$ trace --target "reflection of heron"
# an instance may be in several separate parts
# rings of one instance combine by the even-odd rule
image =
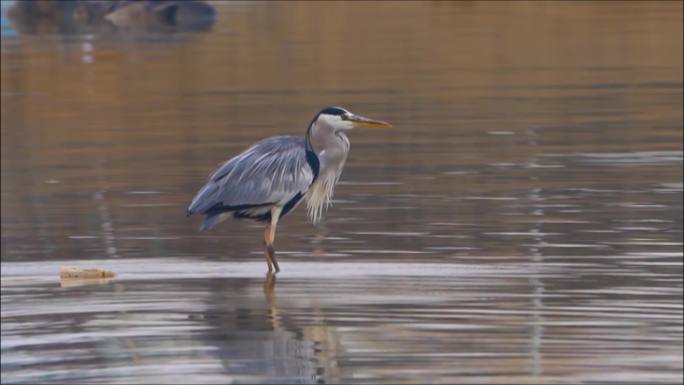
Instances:
[[[334,187],[338,180],[347,157],[350,143],[345,132],[356,126],[381,127],[391,127],[389,123],[365,118],[338,107],[329,107],[320,111],[310,123],[305,137],[279,136],[264,139],[242,153],[226,162],[211,174],[208,181],[195,196],[187,211],[188,216],[197,213],[207,215],[201,230],[211,228],[231,215],[240,219],[247,218],[265,222],[265,254],[269,271],[275,267],[276,272],[280,270],[276,260],[273,245],[278,220],[294,208],[305,197],[310,218],[315,224],[320,219],[323,208],[330,204]]]
[[[288,296],[279,299],[275,285],[285,285],[277,289],[296,289],[300,287],[297,281],[276,282],[277,276],[276,272],[266,272],[265,280],[246,278],[219,278],[206,281],[207,297],[202,300],[203,304],[201,312],[192,312],[187,316],[190,322],[201,329],[199,333],[192,335],[185,345],[211,349],[211,353],[206,356],[206,360],[218,359],[223,367],[222,378],[240,379],[244,382],[275,383],[315,383],[340,378],[339,365],[337,358],[341,348],[340,336],[328,325],[324,310],[319,308],[313,303]],[[196,351],[188,351],[189,356],[181,356],[198,359]],[[210,376],[212,369],[205,373]]]

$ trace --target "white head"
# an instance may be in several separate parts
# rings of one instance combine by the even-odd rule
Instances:
[[[319,112],[312,123],[315,125],[320,126],[328,127],[336,131],[345,131],[353,129],[353,123],[347,117],[354,115],[345,109],[337,107],[328,107]]]
[[[333,133],[340,131],[348,131],[355,127],[363,126],[368,127],[391,127],[391,124],[382,121],[370,119],[362,116],[356,115],[345,109],[340,107],[326,107],[316,115],[311,124],[313,126],[326,127],[332,129]]]

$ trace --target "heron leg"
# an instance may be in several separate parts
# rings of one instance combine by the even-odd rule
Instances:
[[[268,250],[269,244],[269,238],[271,231],[271,223],[267,223],[264,236],[264,253],[268,267],[268,270],[269,274],[272,272],[273,268],[271,260],[271,256]]]
[[[277,224],[282,208],[278,207],[271,208],[271,222],[266,226],[265,235],[265,253],[269,269],[271,271],[273,265],[276,273],[280,271],[280,269],[276,259],[274,245],[273,247],[277,225]]]

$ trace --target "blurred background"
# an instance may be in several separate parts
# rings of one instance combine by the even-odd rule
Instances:
[[[178,382],[244,382],[682,382],[682,2],[206,2],[187,8],[167,2],[69,2],[60,10],[47,2],[19,10],[16,2],[3,0],[1,59],[2,185],[2,382]],[[285,134],[303,135],[314,113],[328,105],[338,105],[363,115],[392,122],[394,130],[351,132],[351,154],[323,224],[313,227],[300,207],[283,220],[276,243],[283,272],[274,287],[264,287],[261,225],[230,221],[209,232],[199,233],[200,220],[183,215],[188,203],[213,168],[263,137]],[[109,267],[120,275],[105,285],[60,288],[56,273],[63,264]]]

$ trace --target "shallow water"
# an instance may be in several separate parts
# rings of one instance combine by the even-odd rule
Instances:
[[[123,33],[110,35],[13,34],[5,19],[2,28],[2,383],[342,382],[369,383],[465,382],[472,383],[682,382],[682,3],[596,4],[502,3],[394,3],[392,4],[218,3],[219,19],[211,32],[192,34]],[[352,132],[350,157],[323,225],[312,227],[301,207],[281,222],[276,246],[283,271],[275,278],[266,276],[259,225],[230,221],[209,232],[198,233],[199,219],[184,217],[184,209],[212,167],[264,136],[302,133],[318,108],[333,104],[395,124],[395,130]],[[59,268],[66,265],[106,268],[118,273],[111,281],[59,282]]]

